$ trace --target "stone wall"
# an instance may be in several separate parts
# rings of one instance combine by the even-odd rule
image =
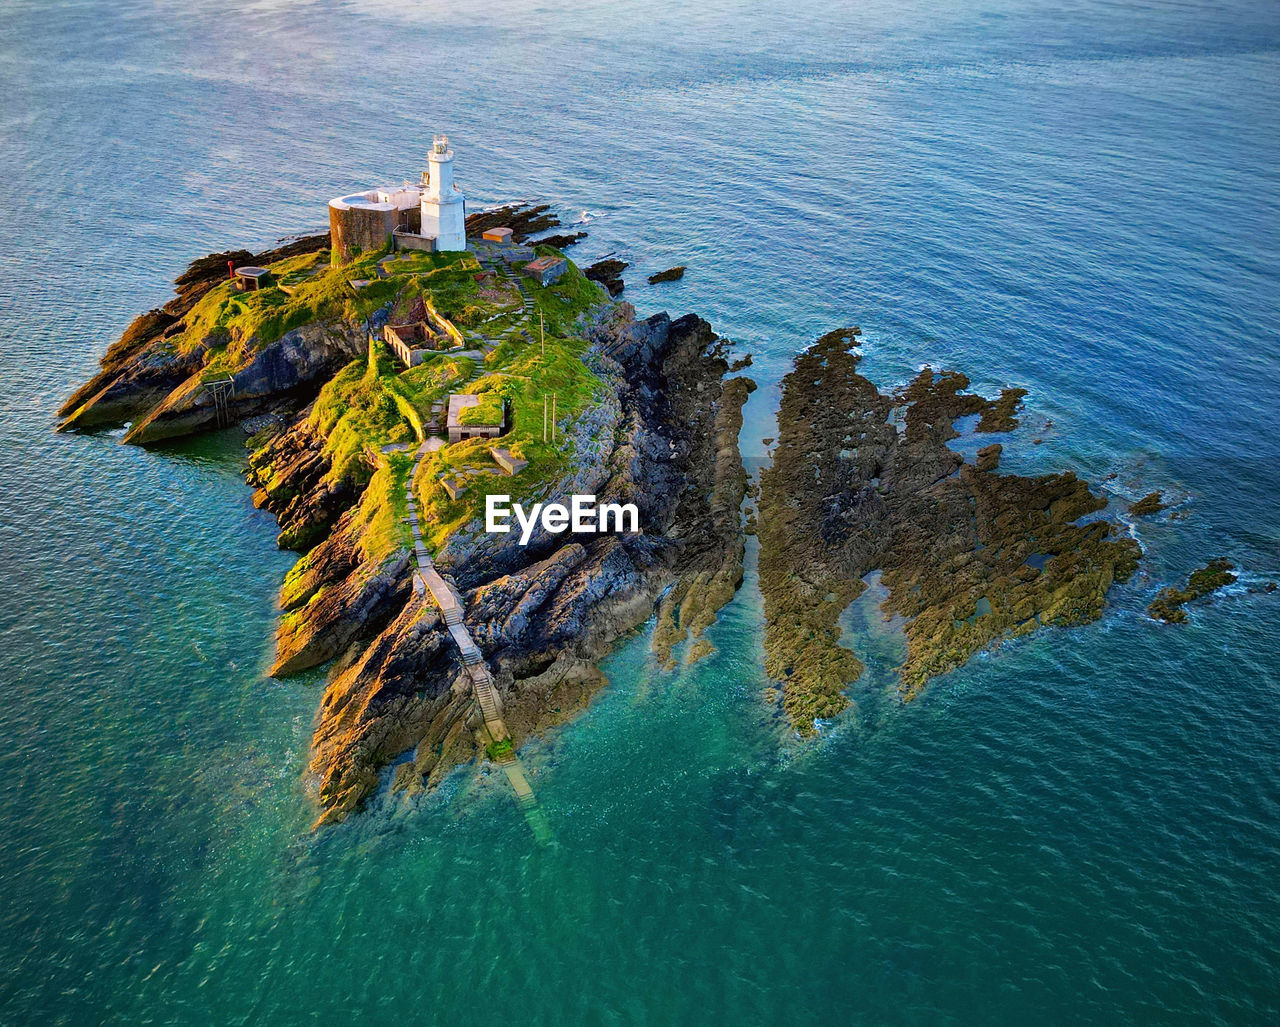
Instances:
[[[435,251],[435,240],[431,238],[426,238],[418,234],[416,228],[411,231],[407,230],[397,230],[393,237],[393,248],[397,250],[421,250],[431,252]]]
[[[360,252],[379,249],[386,245],[390,236],[398,229],[417,232],[421,223],[421,212],[418,206],[397,210],[380,210],[354,206],[339,210],[330,204],[329,210],[332,257],[333,263],[347,263],[355,256],[354,248],[358,247]]]

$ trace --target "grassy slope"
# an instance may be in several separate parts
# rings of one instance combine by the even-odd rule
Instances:
[[[332,465],[330,480],[349,478],[369,485],[361,505],[367,556],[383,555],[408,542],[403,489],[417,444],[423,438],[435,404],[445,404],[450,392],[490,393],[507,404],[509,431],[498,440],[473,440],[441,450],[423,460],[417,484],[424,534],[430,546],[439,547],[455,529],[483,514],[485,494],[496,491],[530,499],[539,498],[570,468],[574,454],[566,450],[564,427],[597,399],[603,383],[581,362],[587,343],[574,335],[579,315],[608,297],[571,263],[561,281],[546,289],[525,280],[545,326],[545,351],[539,341],[539,319],[527,319],[517,304],[487,302],[475,280],[480,266],[472,255],[420,254],[384,262],[389,279],[376,279],[375,265],[386,253],[366,253],[344,267],[327,268],[327,253],[286,261],[272,267],[273,274],[297,286],[292,298],[277,289],[239,295],[228,286],[217,287],[195,308],[186,336],[227,334],[227,344],[212,353],[207,367],[218,368],[245,359],[243,340],[254,339],[257,347],[298,325],[321,317],[340,316],[357,323],[380,306],[394,301],[394,314],[406,312],[421,295],[440,313],[461,326],[477,325],[483,337],[499,345],[484,361],[485,376],[467,384],[476,362],[447,352],[431,355],[419,366],[404,371],[385,345],[376,343],[370,358],[354,361],[323,388],[312,412],[312,424],[323,436]],[[502,445],[529,464],[516,478],[477,472],[497,467],[488,451]],[[543,442],[543,398],[553,396],[560,427],[557,443]],[[442,476],[469,479],[469,487],[455,502],[439,484]],[[408,443],[407,451],[385,454],[380,452],[387,443]],[[371,284],[356,292],[348,280],[370,278]]]

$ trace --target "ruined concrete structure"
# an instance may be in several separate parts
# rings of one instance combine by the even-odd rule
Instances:
[[[501,435],[506,417],[499,417],[496,423],[482,424],[462,422],[462,410],[480,405],[481,399],[480,395],[464,394],[451,394],[448,399],[447,423],[448,441],[452,444],[471,438],[492,438]]]
[[[397,230],[418,231],[421,224],[420,187],[407,184],[393,189],[376,189],[336,198],[328,202],[332,261],[336,264],[347,263],[361,252],[382,248]]]

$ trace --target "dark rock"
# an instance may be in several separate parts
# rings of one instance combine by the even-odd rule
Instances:
[[[625,262],[614,258],[606,258],[595,263],[584,269],[584,273],[587,278],[603,285],[607,288],[611,296],[616,296],[625,288],[621,273],[630,265]]]
[[[1130,505],[1129,510],[1131,515],[1139,517],[1152,515],[1166,509],[1166,505],[1163,501],[1162,491],[1154,491],[1136,502]]]
[[[539,204],[513,203],[489,210],[472,213],[466,217],[466,233],[468,237],[477,238],[485,231],[495,228],[511,228],[513,240],[518,243],[526,241],[530,237],[560,226],[559,218],[550,212],[550,204]]]
[[[682,279],[687,268],[685,265],[679,265],[649,276],[648,280],[649,284],[657,284],[665,282],[674,281]]]
[[[588,233],[585,230],[566,234],[553,234],[534,240],[534,244],[540,246],[549,246],[562,251],[588,237]]]

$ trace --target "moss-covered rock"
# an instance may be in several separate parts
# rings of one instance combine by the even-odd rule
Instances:
[[[799,357],[784,381],[777,446],[762,479],[759,526],[761,587],[766,605],[766,671],[781,684],[785,710],[799,733],[812,733],[815,719],[833,716],[847,705],[844,688],[862,672],[859,661],[839,644],[838,616],[863,590],[862,577],[878,569],[889,592],[885,608],[906,618],[908,656],[901,670],[901,695],[909,700],[934,676],[963,664],[973,653],[1002,638],[1023,635],[1043,625],[1077,625],[1100,617],[1107,589],[1134,573],[1140,549],[1106,523],[1079,521],[1106,504],[1071,473],[1031,478],[995,473],[1001,447],[984,447],[975,467],[947,447],[959,417],[981,413],[991,430],[1008,430],[1024,390],[1008,389],[994,402],[966,391],[970,382],[963,374],[926,368],[894,396],[884,395],[857,371],[856,334],[848,329],[827,334]]]
[[[1162,492],[1154,491],[1131,505],[1128,510],[1131,515],[1140,517],[1152,515],[1166,509],[1166,505],[1163,500]]]
[[[1169,587],[1162,590],[1148,608],[1148,614],[1154,619],[1170,623],[1183,623],[1187,620],[1186,605],[1236,581],[1235,567],[1229,560],[1220,557],[1211,560],[1203,567],[1192,572],[1183,588]]]

